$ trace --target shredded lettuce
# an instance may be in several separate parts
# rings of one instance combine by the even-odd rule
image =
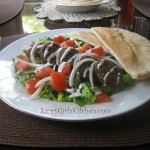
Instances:
[[[52,41],[52,38],[51,38],[47,36],[46,36],[43,38],[38,37],[37,40],[37,41],[41,42],[39,41]]]
[[[58,92],[55,90],[49,85],[45,85],[43,89],[40,93],[40,97],[41,97],[51,100],[57,100],[58,98]]]
[[[70,94],[64,91],[62,93],[61,91],[58,95],[58,101],[62,102],[66,101],[67,102],[73,102],[73,98],[70,97]]]
[[[82,107],[83,106],[87,104],[93,104],[93,103],[95,99],[96,98],[94,93],[91,89],[90,85],[88,84],[84,84],[81,92],[81,96],[78,97],[74,97],[73,101],[74,99],[74,103],[75,103],[80,106]]]
[[[34,71],[35,73],[35,68],[32,68],[32,69],[19,73],[16,77],[17,81],[20,82],[23,87],[25,87],[25,81],[31,79],[31,78],[35,78],[36,77]]]
[[[131,77],[132,76],[128,74],[124,74],[122,77],[122,81],[121,81],[126,87],[130,87],[134,85],[135,84],[135,80]]]
[[[59,93],[58,96],[58,101],[64,101],[73,102],[82,107],[83,106],[87,104],[91,104],[93,103],[95,99],[95,95],[93,91],[91,89],[90,85],[88,83],[84,83],[83,87],[81,91],[81,96],[75,97],[70,97],[70,93],[64,92],[64,91]]]
[[[41,58],[37,57],[35,57],[35,63],[38,64],[43,64],[43,60],[42,62]]]
[[[81,47],[86,43],[78,39],[74,39],[76,43],[77,47]]]
[[[51,100],[56,100],[60,102],[73,102],[80,106],[81,107],[87,104],[93,104],[93,103],[95,99],[95,95],[93,91],[91,89],[90,84],[86,83],[84,83],[84,84],[81,91],[81,96],[75,97],[70,97],[70,93],[66,92],[67,91],[58,92],[53,89],[50,85],[46,85],[43,89],[40,94],[41,97]]]

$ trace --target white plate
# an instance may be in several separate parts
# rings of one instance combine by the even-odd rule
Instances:
[[[34,40],[38,37],[42,37],[47,36],[53,37],[61,33],[65,33],[73,31],[89,31],[89,29],[81,29],[72,28],[68,29],[53,30],[46,32],[34,34],[23,38],[16,41],[9,45],[0,52],[0,66],[1,70],[0,75],[0,96],[3,101],[14,108],[28,114],[43,118],[50,119],[62,120],[67,121],[80,121],[100,119],[111,117],[125,113],[141,105],[150,100],[150,80],[142,81],[135,85],[137,86],[119,93],[112,96],[112,101],[108,103],[95,104],[91,105],[87,105],[83,107],[80,107],[73,103],[65,102],[58,102],[40,98],[35,100],[28,100],[29,96],[25,92],[15,80],[12,75],[11,68],[12,62],[12,58],[19,53],[18,49],[22,47],[26,44]]]
[[[88,12],[96,9],[100,6],[99,5],[112,1],[110,0],[103,0],[98,3],[94,4],[88,4],[76,5],[72,3],[70,4],[64,4],[62,0],[62,3],[58,3],[54,1],[48,0],[44,0],[51,3],[55,5],[56,5],[57,10],[64,12],[72,12],[77,13]]]

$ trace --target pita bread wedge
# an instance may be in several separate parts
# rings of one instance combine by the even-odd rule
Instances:
[[[135,33],[130,32],[122,29],[114,28],[109,28],[95,27],[90,29],[92,30],[92,31],[99,39],[109,51],[117,60],[122,66],[126,71],[128,73],[132,76],[132,78],[140,80],[149,78],[150,76],[150,41],[149,41],[145,38]]]
[[[71,33],[60,34],[67,38],[69,37],[70,38],[78,39],[83,41],[84,42],[89,44],[93,46],[102,46],[106,53],[108,53],[108,51],[103,44],[99,39],[96,35],[95,37],[95,34],[91,32],[69,32]]]

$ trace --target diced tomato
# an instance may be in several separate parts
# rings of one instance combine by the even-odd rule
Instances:
[[[61,73],[65,76],[69,76],[71,72],[71,64],[67,62],[62,62],[59,67],[62,67]],[[58,69],[59,71],[59,68]]]
[[[53,71],[54,73],[54,70],[50,67],[43,67],[45,68],[37,69],[36,72],[36,77],[38,78],[42,78],[50,76]]]
[[[105,56],[105,54],[104,49],[100,46],[92,48],[91,52],[96,54],[100,56]]]
[[[62,47],[68,47],[66,46],[75,47],[76,45],[76,44],[74,40],[67,40],[69,41],[65,41],[62,43],[61,44]]]
[[[33,79],[26,80],[25,83],[26,92],[29,94],[33,94],[37,89],[38,88],[35,88],[36,83],[40,80],[36,78],[31,78]]]
[[[16,68],[21,72],[25,72],[24,71],[32,69],[32,67],[20,61],[16,61],[15,64]],[[29,60],[26,56],[22,55],[17,56],[22,60],[28,62],[29,62]]]
[[[80,53],[84,53],[88,50],[92,48],[90,45],[86,44],[84,44],[79,50]]]
[[[65,79],[64,75],[62,73],[58,72],[52,72],[51,75],[51,82],[50,80],[51,85],[55,90],[59,92],[66,89],[68,85],[67,86],[67,81]]]
[[[105,102],[109,102],[110,101],[110,97],[105,93],[100,93],[100,94],[96,96],[96,98],[95,102],[98,103]]]
[[[60,44],[65,41],[65,37],[64,37],[60,35],[57,35],[59,36],[55,36],[53,39],[53,42]]]

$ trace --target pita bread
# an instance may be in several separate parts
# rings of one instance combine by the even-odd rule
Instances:
[[[150,77],[150,41],[149,41],[145,38],[135,33],[130,32],[126,30],[115,28],[109,28],[97,27],[93,27],[95,28],[91,28],[92,32],[96,35],[103,44],[116,59],[122,66],[126,71],[128,73],[132,76],[132,78],[141,80],[142,79],[146,79]]]
[[[71,33],[60,34],[63,36],[67,38],[69,37],[70,38],[82,40],[84,42],[89,44],[93,46],[102,46],[106,53],[108,53],[108,51],[103,44],[99,39],[99,38],[96,37],[94,33],[90,32],[69,32]]]

